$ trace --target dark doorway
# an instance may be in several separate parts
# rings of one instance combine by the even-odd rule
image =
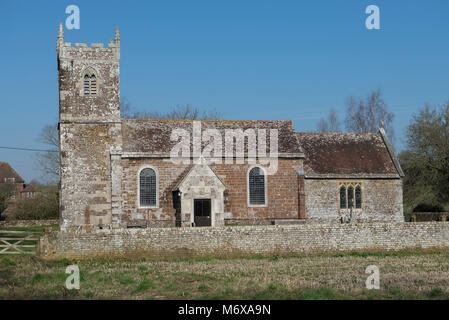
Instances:
[[[204,226],[211,226],[211,200],[209,199],[194,199],[194,220],[195,226],[199,227]]]

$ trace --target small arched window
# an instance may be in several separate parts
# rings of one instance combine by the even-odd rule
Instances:
[[[250,170],[248,179],[249,179],[248,183],[249,189],[249,205],[266,205],[266,200],[265,198],[266,194],[266,190],[265,181],[266,177],[263,169],[259,167],[255,167]]]
[[[144,168],[140,173],[139,178],[140,202],[140,206],[145,207],[153,207],[157,206],[157,178],[155,170],[151,168]]]
[[[83,80],[84,96],[96,96],[97,92],[97,80],[95,75],[92,71],[88,71],[84,76]]]

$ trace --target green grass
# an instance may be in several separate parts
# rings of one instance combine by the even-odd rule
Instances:
[[[143,258],[135,259],[106,259],[79,261],[64,260],[54,261],[43,261],[34,256],[0,256],[0,299],[259,299],[305,299],[309,300],[330,299],[449,299],[449,253],[444,251],[364,252],[355,251],[339,254],[275,255],[257,255],[244,258],[221,259],[205,258],[195,258],[163,261]],[[80,269],[80,290],[66,290],[65,281],[69,275],[65,273],[66,267],[75,263]],[[367,276],[365,270],[368,265],[379,266],[381,290],[366,290],[365,283]]]

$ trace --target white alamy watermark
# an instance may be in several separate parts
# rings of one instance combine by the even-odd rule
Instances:
[[[372,29],[379,30],[380,28],[380,10],[378,6],[374,5],[370,5],[366,7],[365,13],[370,15],[366,18],[365,23],[365,25],[368,30],[374,30]]]
[[[246,162],[252,165],[258,164],[264,166],[268,175],[272,175],[277,172],[278,164],[278,129],[257,129],[249,128],[245,130],[241,129],[224,129],[224,144],[223,141],[223,136],[221,131],[213,128],[202,130],[201,121],[192,121],[192,128],[191,132],[183,128],[177,128],[172,131],[170,139],[177,142],[170,151],[170,159],[175,164],[189,164],[193,161],[194,164],[200,164],[203,158],[209,164],[215,163],[216,164],[243,164]],[[269,153],[267,149],[267,138],[269,138]]]
[[[372,290],[370,289],[375,289],[379,290],[380,288],[380,274],[379,269],[376,265],[371,265],[366,268],[365,272],[366,274],[370,274],[366,280],[365,284],[367,289]]]
[[[66,274],[70,274],[67,278],[65,284],[66,288],[69,290],[75,289],[79,290],[80,288],[80,274],[79,267],[76,265],[68,265],[65,271]]]
[[[66,18],[65,26],[66,25],[67,30],[80,29],[80,10],[78,6],[76,5],[70,5],[66,7],[65,13],[70,15]]]

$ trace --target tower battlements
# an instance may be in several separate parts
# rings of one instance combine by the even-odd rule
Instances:
[[[120,28],[116,27],[114,41],[112,38],[106,47],[103,43],[76,43],[64,42],[64,36],[63,25],[64,24],[60,23],[59,28],[57,39],[57,51],[58,59],[73,58],[80,58],[80,57],[96,59],[97,58],[111,58],[120,59],[120,38],[119,29]]]

